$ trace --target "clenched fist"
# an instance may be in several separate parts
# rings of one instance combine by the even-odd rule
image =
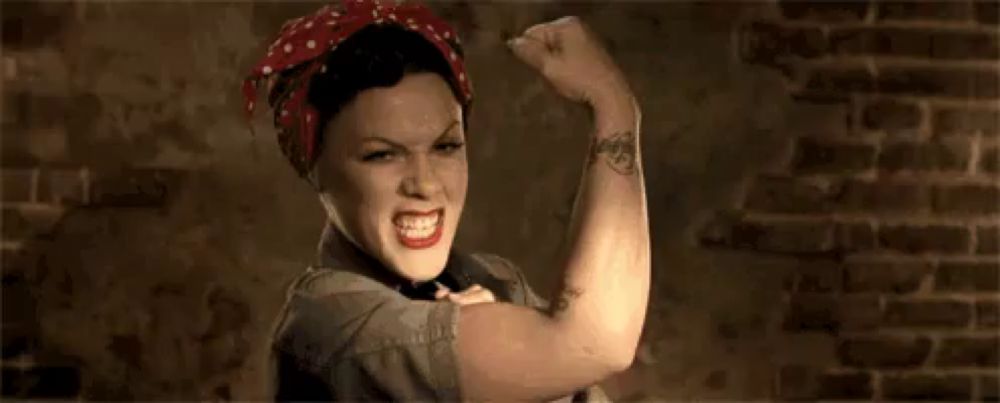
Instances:
[[[598,40],[584,23],[577,17],[571,16],[529,27],[523,34],[508,41],[509,46],[517,57],[535,69],[563,96],[571,100],[590,104],[597,113],[615,113],[632,107],[633,97],[630,89],[622,73]]]

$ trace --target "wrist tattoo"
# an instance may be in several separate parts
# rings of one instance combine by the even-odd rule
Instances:
[[[593,165],[599,159],[604,159],[610,168],[616,172],[623,175],[632,175],[636,169],[636,163],[637,141],[635,134],[629,130],[606,138],[593,139],[591,143],[588,165]]]
[[[583,294],[582,290],[575,288],[566,288],[560,295],[555,302],[552,308],[552,313],[555,314],[561,313],[567,309],[572,301],[578,298]]]

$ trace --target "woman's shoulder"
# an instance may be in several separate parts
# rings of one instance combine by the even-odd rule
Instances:
[[[328,296],[344,293],[388,291],[388,287],[372,278],[356,272],[331,267],[319,266],[309,266],[305,271],[295,278],[289,288],[290,293],[313,297]]]

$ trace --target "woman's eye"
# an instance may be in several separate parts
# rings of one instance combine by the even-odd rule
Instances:
[[[458,142],[447,142],[445,143],[441,143],[434,146],[435,150],[443,153],[448,154],[452,153],[458,150],[464,146],[464,143]]]
[[[364,162],[385,161],[390,160],[393,156],[393,151],[382,150],[384,151],[376,151],[367,153],[363,155],[362,159]]]

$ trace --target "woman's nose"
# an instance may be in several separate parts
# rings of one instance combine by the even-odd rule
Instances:
[[[429,199],[438,192],[441,191],[442,186],[435,173],[434,168],[426,156],[415,156],[411,161],[407,168],[407,174],[404,179],[402,189],[405,195],[423,199]]]

